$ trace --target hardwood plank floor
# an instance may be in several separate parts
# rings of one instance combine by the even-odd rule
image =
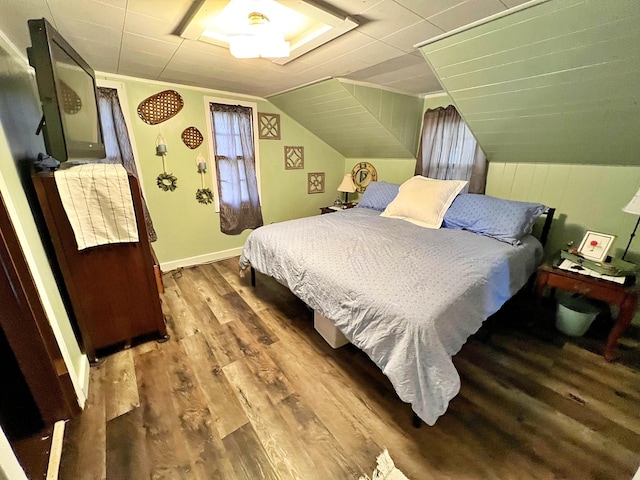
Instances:
[[[609,364],[600,356],[548,328],[550,310],[534,309],[526,297],[512,302],[496,316],[496,329],[485,343],[472,337],[453,360],[462,378],[462,390],[434,427],[412,428],[410,407],[399,400],[387,379],[364,354],[350,344],[335,351],[314,331],[311,312],[282,285],[258,273],[256,289],[237,275],[237,258],[166,275],[163,307],[172,339],[164,344],[149,342],[108,356],[103,364],[91,368],[89,400],[85,412],[67,425],[60,472],[60,479],[268,479],[357,479],[361,473],[372,473],[377,455],[386,447],[399,468],[411,479],[630,479],[640,463],[640,372],[632,362]],[[603,344],[585,340],[593,350]]]

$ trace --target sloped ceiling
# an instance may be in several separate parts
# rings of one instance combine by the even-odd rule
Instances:
[[[415,158],[417,147],[423,102],[420,98],[356,84],[343,82],[336,79],[330,79],[321,82],[267,98],[275,105],[346,157],[395,158]]]
[[[426,45],[420,49],[476,137],[490,161],[636,165],[640,163],[640,28],[640,2],[636,0],[549,0]]]

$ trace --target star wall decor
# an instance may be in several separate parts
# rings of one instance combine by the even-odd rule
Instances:
[[[284,146],[285,166],[285,170],[300,169],[304,169],[304,146]]]

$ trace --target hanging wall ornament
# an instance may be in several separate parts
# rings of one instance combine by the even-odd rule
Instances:
[[[158,124],[171,118],[177,114],[183,107],[184,103],[183,99],[179,93],[173,90],[165,90],[149,97],[141,102],[138,106],[137,111],[140,118],[146,123],[150,125]]]
[[[157,186],[164,191],[174,191],[177,187],[177,178],[172,174],[167,172],[166,160],[167,148],[165,141],[162,135],[158,134],[156,141],[156,155],[157,155],[162,157],[163,173],[159,174],[156,180]]]
[[[206,163],[204,157],[199,153],[196,159],[196,163],[201,179],[201,188],[197,190],[196,195],[196,199],[199,203],[204,204],[209,204],[213,203],[213,193],[209,188],[205,188],[204,174],[206,173]]]
[[[181,137],[186,146],[191,149],[194,149],[201,145],[203,141],[203,137],[200,131],[194,126],[190,126],[182,132]]]

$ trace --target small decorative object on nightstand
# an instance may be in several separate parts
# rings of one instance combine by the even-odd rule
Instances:
[[[348,203],[343,203],[340,205],[335,205],[323,207],[320,208],[321,212],[321,214],[331,213],[342,210],[349,209],[354,207],[358,204],[357,203],[352,202]]]

